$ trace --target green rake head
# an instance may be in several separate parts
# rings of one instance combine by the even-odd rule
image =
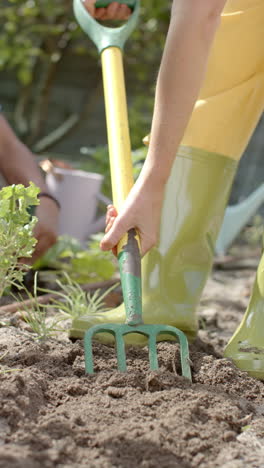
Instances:
[[[84,340],[85,352],[85,365],[86,373],[93,374],[94,372],[92,344],[93,337],[98,333],[104,333],[108,332],[114,336],[116,349],[118,369],[121,372],[127,372],[125,344],[123,337],[128,334],[137,333],[148,336],[149,360],[151,370],[157,370],[159,369],[156,345],[158,335],[166,333],[177,338],[180,344],[180,354],[182,371],[182,375],[191,381],[191,376],[188,341],[184,333],[175,327],[157,324],[151,325],[144,324],[136,326],[133,326],[125,324],[121,325],[113,324],[104,324],[94,326],[86,331]]]
[[[126,324],[109,324],[95,325],[86,331],[84,340],[85,354],[85,364],[86,372],[90,374],[94,373],[92,342],[94,336],[98,333],[109,333],[114,336],[115,340],[117,357],[118,370],[125,373],[127,369],[124,336],[133,333],[137,333],[145,335],[148,339],[150,370],[158,370],[159,366],[156,345],[158,335],[165,334],[173,336],[177,338],[180,344],[180,352],[182,372],[183,376],[191,380],[191,375],[189,355],[188,341],[184,333],[178,329],[172,326],[157,324],[144,324],[142,319],[141,280],[141,265],[139,248],[135,230],[131,229],[128,233],[127,238],[127,243],[123,245],[122,250],[118,257],[120,270],[121,281],[126,312],[127,319]]]

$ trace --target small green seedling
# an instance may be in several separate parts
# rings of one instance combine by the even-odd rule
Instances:
[[[57,297],[52,300],[52,307],[58,310],[67,319],[76,319],[85,316],[89,316],[101,314],[109,310],[105,306],[104,299],[112,290],[116,288],[119,283],[114,284],[103,293],[102,294],[100,288],[94,292],[87,292],[83,290],[79,284],[71,279],[67,273],[63,273],[62,280],[56,280],[60,290],[55,293]],[[45,292],[55,292],[48,289],[39,289]]]
[[[56,280],[60,290],[56,291],[50,289],[38,288],[37,283],[38,273],[35,272],[33,294],[28,291],[25,287],[23,288],[31,302],[30,306],[22,306],[26,309],[23,313],[23,318],[37,336],[38,340],[44,341],[52,337],[58,332],[62,332],[66,330],[62,323],[66,320],[78,318],[85,316],[99,315],[108,310],[105,306],[104,299],[115,287],[116,289],[118,283],[113,285],[103,293],[99,289],[94,292],[85,292],[78,283],[74,282],[65,272],[63,275],[63,280]],[[40,304],[38,301],[38,292],[57,294],[52,300],[50,304]],[[53,319],[47,318],[47,311],[50,309],[57,311],[56,315]]]
[[[26,306],[24,302],[23,306],[25,310],[22,313],[23,318],[37,336],[37,340],[41,341],[45,341],[51,338],[58,332],[65,331],[60,325],[64,318],[58,315],[53,318],[49,320],[47,317],[47,311],[50,306],[47,304],[40,304],[38,301],[38,295],[37,280],[38,274],[36,273],[34,277],[34,283],[33,294],[31,293],[24,287],[23,288],[31,302],[31,306]]]

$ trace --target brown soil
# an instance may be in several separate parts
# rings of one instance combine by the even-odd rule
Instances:
[[[191,347],[193,385],[179,375],[179,362],[178,345],[173,343],[158,344],[160,372],[151,372],[148,368],[147,349],[129,348],[128,353],[128,374],[116,373],[115,349],[95,343],[95,360],[98,373],[94,376],[85,376],[83,347],[82,340],[72,343],[65,337],[38,344],[19,318],[13,317],[13,326],[0,328],[0,396],[0,468],[48,468],[52,467],[69,468],[150,468],[154,467],[169,468],[264,468],[264,384],[248,376],[234,367],[232,363],[221,357],[225,344],[240,321],[247,305],[254,274],[252,269],[214,271],[204,293],[199,312],[201,327],[197,341]]]

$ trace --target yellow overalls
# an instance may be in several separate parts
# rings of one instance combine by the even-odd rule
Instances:
[[[229,0],[222,15],[221,25],[216,35],[213,47],[211,52],[205,81],[202,88],[191,119],[181,144],[228,156],[236,160],[240,159],[264,109],[264,0]]]

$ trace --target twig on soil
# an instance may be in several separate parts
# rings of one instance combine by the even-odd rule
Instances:
[[[9,373],[9,372],[18,371],[23,370],[18,368],[12,369],[1,369],[0,367],[0,374]],[[6,351],[0,358],[0,362],[8,353],[8,351]],[[0,364],[1,366],[1,362]]]
[[[175,375],[178,376],[178,371],[177,373],[176,364],[177,352],[176,350],[172,359],[172,368]]]
[[[21,371],[23,369],[17,368],[13,369],[0,369],[0,374],[3,374],[17,371]]]
[[[233,256],[226,256],[222,257],[219,257],[214,259],[214,269],[229,270],[250,269],[256,270],[255,269],[257,268],[258,264],[259,257],[244,258],[240,258]]]

